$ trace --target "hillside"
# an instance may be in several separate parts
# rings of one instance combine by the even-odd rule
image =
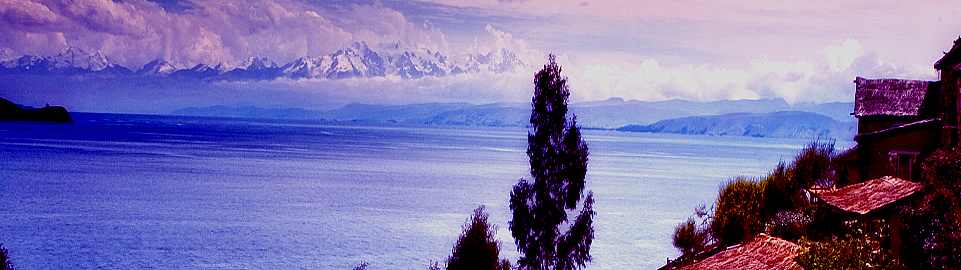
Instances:
[[[425,104],[397,105],[349,104],[338,109],[326,111],[308,110],[296,108],[272,109],[249,107],[235,107],[217,106],[202,108],[191,107],[174,111],[170,114],[181,115],[255,118],[375,122],[392,123],[480,126],[526,126],[529,120],[530,108],[527,103],[499,103],[476,105],[465,103],[426,103]],[[580,126],[590,128],[613,129],[630,125],[648,125],[659,121],[686,117],[738,113],[769,113],[781,111],[799,111],[819,113],[825,118],[816,121],[852,122],[856,119],[849,114],[853,109],[853,103],[829,103],[825,104],[792,106],[780,99],[699,102],[676,100],[656,102],[626,101],[619,99],[611,99],[605,101],[576,103],[570,104],[570,110],[577,118]]]
[[[717,115],[688,117],[664,120],[648,125],[629,125],[616,129],[620,131],[689,134],[719,136],[742,136],[788,138],[812,139],[819,138],[823,139],[830,138],[841,140],[851,140],[856,133],[857,126],[855,121],[842,122],[817,113],[793,111],[784,111],[768,113],[736,113]]]

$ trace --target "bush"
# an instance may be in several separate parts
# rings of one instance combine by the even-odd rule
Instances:
[[[784,211],[795,211],[803,208],[806,204],[806,199],[802,192],[805,187],[791,175],[792,170],[788,170],[784,162],[779,162],[775,170],[762,181],[764,188],[765,215],[769,217]]]
[[[902,253],[905,259],[905,264],[913,269],[961,269],[961,197],[961,181],[961,153],[955,150],[950,151],[937,151],[925,162],[924,195],[912,208],[906,208],[902,211],[904,238]]]
[[[751,239],[764,228],[764,222],[762,214],[763,208],[763,188],[761,184],[748,181],[742,178],[738,178],[724,185],[717,200],[715,214],[710,226],[712,236],[719,243],[725,245],[734,245]]]
[[[795,241],[807,235],[808,229],[812,221],[812,218],[803,212],[782,211],[784,212],[779,212],[772,216],[766,224],[765,231],[770,235],[791,241]]]
[[[708,234],[706,228],[699,227],[693,218],[689,218],[686,222],[680,224],[675,229],[673,236],[673,245],[685,255],[696,253],[700,252],[704,250],[708,241]]]
[[[0,270],[13,270],[14,268],[12,264],[9,259],[9,257],[8,250],[3,247],[1,243],[0,245]]]
[[[899,268],[898,262],[891,260],[888,256],[888,251],[881,245],[888,239],[886,221],[882,219],[872,219],[866,221],[850,223],[849,232],[843,237],[837,237],[825,242],[809,242],[808,250],[796,257],[795,261],[805,269],[811,270],[826,269],[824,270],[843,269],[894,269]]]
[[[491,226],[488,222],[488,214],[484,212],[484,206],[481,206],[474,210],[474,214],[468,219],[462,233],[453,248],[452,254],[447,261],[447,270],[471,269],[484,270],[505,270],[510,269],[510,263],[506,260],[499,259],[499,255],[500,247],[494,236],[496,228]]]
[[[834,174],[832,168],[835,151],[833,142],[829,143],[815,140],[802,150],[802,152],[797,156],[791,169],[794,179],[801,188],[808,188],[815,184],[818,184],[826,187],[833,184]]]

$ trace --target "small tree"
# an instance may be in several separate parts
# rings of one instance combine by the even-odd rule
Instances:
[[[488,214],[484,212],[484,206],[480,206],[474,210],[474,214],[468,219],[458,240],[453,247],[452,255],[448,258],[447,265],[448,270],[510,270],[510,263],[506,260],[499,259],[499,255],[500,247],[499,242],[495,240],[495,235],[496,227],[492,227],[488,222]]]
[[[675,229],[673,236],[672,242],[675,247],[685,255],[696,253],[703,251],[707,244],[708,238],[707,230],[701,227],[695,222],[693,218],[689,218],[686,222],[680,224]]]
[[[513,217],[509,225],[518,249],[522,254],[517,266],[522,269],[574,269],[583,267],[591,260],[590,249],[594,231],[592,225],[594,214],[592,193],[583,194],[587,165],[588,148],[576,124],[576,117],[569,121],[566,116],[569,90],[553,55],[549,55],[549,63],[535,75],[535,86],[530,123],[533,128],[528,137],[528,151],[532,181],[522,179],[513,188],[510,201]],[[583,203],[577,212],[578,204],[583,198]]]
[[[716,241],[723,245],[734,245],[753,238],[755,234],[761,232],[764,226],[763,213],[763,188],[761,184],[748,181],[743,178],[738,178],[726,184],[721,190],[716,205],[715,214],[711,223],[711,234]]]
[[[803,189],[808,188],[816,184],[824,186],[830,186],[833,182],[834,176],[833,165],[833,161],[835,154],[834,143],[823,142],[815,140],[802,150],[802,152],[797,156],[791,169],[791,173],[796,183]]]

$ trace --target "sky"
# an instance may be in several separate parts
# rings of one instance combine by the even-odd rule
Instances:
[[[627,100],[659,101],[677,99],[700,101],[781,98],[791,103],[852,102],[855,76],[938,80],[933,65],[961,34],[961,6],[944,1],[781,1],[759,0],[719,1],[684,0],[624,1],[560,0],[473,0],[375,1],[327,0],[0,0],[0,61],[24,55],[54,56],[69,46],[102,53],[110,60],[135,70],[153,59],[163,58],[183,69],[197,64],[236,63],[251,56],[266,57],[282,64],[302,57],[328,54],[357,42],[372,44],[396,44],[406,50],[440,52],[451,57],[506,48],[516,53],[528,68],[505,74],[479,74],[418,79],[378,78],[342,80],[272,81],[208,87],[240,89],[242,98],[201,97],[191,105],[210,105],[317,108],[353,102],[393,104],[433,102],[524,102],[530,100],[533,73],[545,64],[548,53],[555,54],[567,77],[573,102],[621,98]],[[46,97],[70,103],[96,94],[96,89],[70,93],[54,92]],[[130,102],[106,111],[137,111],[150,106]],[[191,91],[154,91],[153,95],[184,99]],[[265,99],[267,89],[284,93],[288,98]],[[0,96],[23,96],[22,90],[5,88]]]

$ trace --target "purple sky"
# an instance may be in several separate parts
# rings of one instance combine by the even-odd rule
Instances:
[[[265,85],[247,88],[284,88],[293,93],[314,93],[341,98],[345,102],[396,103],[465,101],[477,103],[529,100],[533,70],[544,64],[548,52],[556,53],[572,88],[573,101],[602,100],[615,97],[651,101],[678,99],[705,101],[729,99],[783,98],[791,102],[851,102],[854,76],[936,80],[933,64],[961,33],[961,6],[940,1],[772,1],[768,0],[728,1],[452,0],[406,1],[211,0],[75,0],[0,0],[0,61],[24,55],[55,55],[69,46],[105,54],[109,60],[136,69],[155,58],[164,58],[182,68],[198,64],[236,63],[250,56],[265,56],[281,64],[303,56],[326,55],[360,40],[370,44],[397,43],[406,50],[433,50],[452,56],[508,48],[533,68],[512,74],[481,74],[472,76],[399,81],[394,78],[359,79],[344,81],[308,81],[258,82]],[[280,102],[269,106],[296,106]]]

